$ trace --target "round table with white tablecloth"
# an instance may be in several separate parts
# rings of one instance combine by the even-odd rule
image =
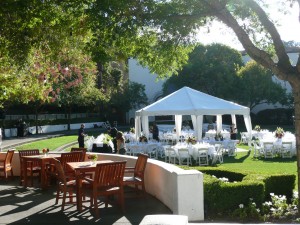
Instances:
[[[147,154],[156,149],[157,153],[160,154],[163,150],[162,146],[160,142],[150,141],[148,142],[135,142],[125,143],[128,154],[135,155],[139,154],[137,153],[142,153]]]
[[[216,130],[210,130],[205,133],[205,137],[211,140],[214,140],[216,135]],[[224,139],[230,139],[230,132],[227,131],[227,130],[224,130],[220,131],[221,134]]]
[[[208,148],[208,154],[211,158],[216,154],[216,150],[214,145],[211,145],[207,143],[198,143],[194,145],[192,145],[184,143],[179,143],[174,146],[171,146],[174,148],[177,155],[178,157],[178,149],[188,149],[189,153],[189,155],[193,157],[193,159],[197,160],[198,154],[198,149],[201,148]]]

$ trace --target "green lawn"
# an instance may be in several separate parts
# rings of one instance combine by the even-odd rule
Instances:
[[[68,136],[65,136],[52,138],[38,141],[26,144],[19,146],[16,147],[17,150],[32,149],[37,149],[41,150],[44,148],[49,148],[50,150],[50,151],[55,149],[59,147],[72,142],[77,141],[77,135],[72,135]]]
[[[230,157],[224,156],[224,163],[216,165],[220,168],[231,169],[229,170],[238,171],[253,172],[259,174],[284,174],[284,173],[297,175],[297,166],[296,157],[289,159],[276,158],[272,159],[264,159],[262,158],[258,159],[253,157],[253,152],[246,151],[244,152],[238,152],[237,157]],[[17,150],[26,149],[38,149],[49,148],[50,151],[55,149],[63,145],[67,144],[71,142],[77,141],[77,137],[75,134],[70,136],[65,136],[43,140],[23,145],[16,148]],[[238,148],[248,149],[248,146],[243,145],[239,145]],[[73,146],[77,147],[77,144]],[[195,167],[196,170],[199,167]],[[201,170],[201,167],[198,169]],[[297,186],[297,180],[296,183]]]

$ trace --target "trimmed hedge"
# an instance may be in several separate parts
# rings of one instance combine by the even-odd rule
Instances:
[[[215,168],[201,167],[202,168],[196,167],[199,171],[204,173],[204,205],[207,216],[212,215],[216,216],[219,215],[228,215],[240,206],[239,204],[248,205],[250,199],[259,206],[270,198],[270,193],[273,193],[277,195],[284,195],[289,199],[292,197],[295,184],[296,176],[287,174],[281,175],[274,175],[250,174],[237,172]],[[218,179],[223,177],[228,178],[229,182],[224,182]]]

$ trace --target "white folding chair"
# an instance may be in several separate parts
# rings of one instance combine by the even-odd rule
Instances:
[[[166,147],[165,150],[165,162],[169,161],[167,162],[171,163],[172,162],[174,164],[176,164],[176,161],[177,157],[175,149],[174,149],[171,147]]]
[[[281,153],[282,158],[292,158],[292,142],[282,142]]]
[[[236,156],[236,142],[232,141],[229,141],[228,145],[227,143],[226,151],[228,152],[228,156],[234,156],[232,157]]]
[[[157,144],[148,144],[147,149],[147,153],[149,157],[149,158],[153,158],[157,159],[158,157],[157,148]]]
[[[264,157],[267,158],[273,158],[274,156],[274,149],[273,142],[265,142],[263,143],[263,147]]]
[[[208,152],[208,148],[199,148],[197,149],[198,151],[197,159],[199,166],[208,165],[209,165]]]
[[[183,165],[186,164],[188,167],[191,163],[191,158],[189,152],[187,148],[180,148],[182,149],[178,149],[179,165]]]
[[[216,152],[213,156],[212,162],[213,166],[215,164],[219,161],[220,164],[223,163],[223,145],[221,144],[215,144],[215,148]]]

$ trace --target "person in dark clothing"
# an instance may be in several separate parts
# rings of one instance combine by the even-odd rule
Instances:
[[[116,138],[118,131],[115,127],[112,127],[109,132],[109,135],[113,138],[112,141],[114,145],[114,150],[116,154],[117,151],[117,139]]]
[[[237,138],[237,130],[235,126],[235,124],[232,124],[230,127],[230,139],[232,140],[236,140]]]
[[[85,126],[84,124],[81,124],[81,126],[79,130],[78,131],[78,143],[80,148],[84,148],[84,137],[86,136],[88,135],[86,135],[84,130]]]
[[[159,130],[156,123],[154,121],[152,131],[153,139],[159,141]]]

